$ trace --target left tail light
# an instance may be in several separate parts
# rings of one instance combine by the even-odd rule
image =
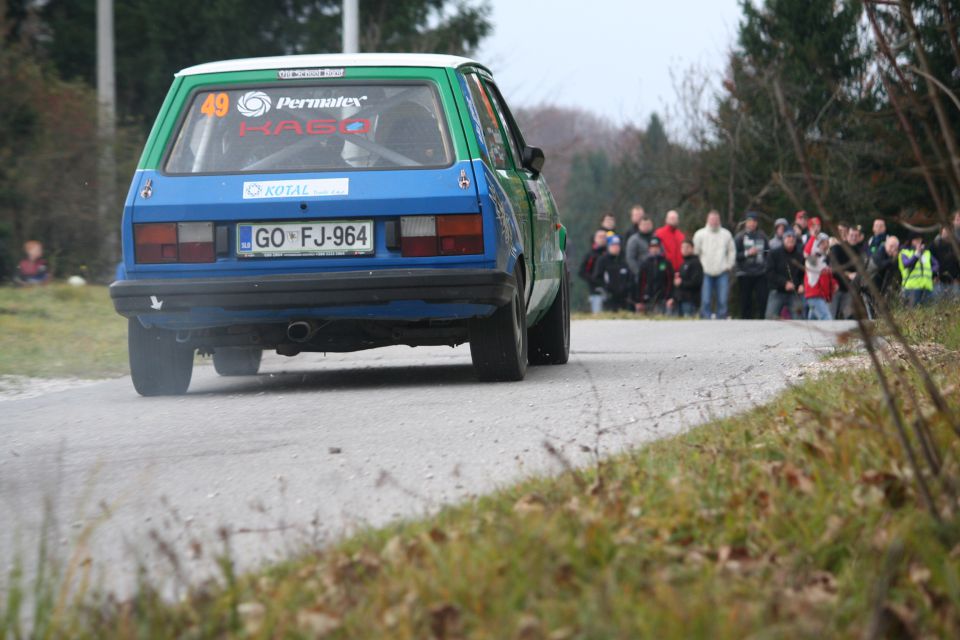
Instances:
[[[214,226],[212,222],[193,222],[189,223],[151,223],[134,225],[135,262],[139,264],[180,263],[207,263],[215,261]]]

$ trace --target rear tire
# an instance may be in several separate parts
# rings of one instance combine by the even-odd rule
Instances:
[[[181,395],[185,393],[191,381],[194,355],[194,349],[177,342],[175,332],[159,329],[147,329],[135,318],[129,318],[128,323],[128,341],[129,359],[132,381],[137,392],[143,396]]]
[[[214,349],[213,360],[214,368],[220,376],[252,376],[257,374],[260,367],[262,355],[262,349],[258,347],[219,347]]]
[[[566,364],[569,358],[570,338],[569,277],[565,264],[562,271],[560,287],[551,306],[543,318],[533,327],[529,331],[529,365],[555,365]]]
[[[490,317],[474,320],[470,325],[470,347],[473,364],[481,381],[518,381],[523,379],[526,373],[528,353],[525,304],[523,282],[514,274],[515,291],[509,304],[499,308]]]

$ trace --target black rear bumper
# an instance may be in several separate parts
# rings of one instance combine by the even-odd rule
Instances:
[[[110,286],[110,293],[117,313],[127,317],[157,313],[187,313],[196,308],[221,308],[227,310],[275,310],[299,308],[341,307],[374,305],[400,301],[419,301],[436,304],[479,304],[499,307],[508,304],[515,291],[514,279],[506,272],[484,269],[394,269],[386,270],[247,277],[128,280],[116,282]]]

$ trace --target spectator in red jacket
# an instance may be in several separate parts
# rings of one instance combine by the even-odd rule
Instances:
[[[807,320],[834,320],[829,305],[837,286],[832,273],[827,263],[827,255],[830,246],[829,237],[826,233],[821,233],[813,239],[810,253],[805,259],[804,291]]]
[[[47,262],[43,257],[43,246],[39,241],[29,240],[23,246],[25,257],[20,262],[13,282],[20,286],[29,286],[44,285],[50,282],[52,275]]]
[[[816,240],[822,229],[821,221],[819,217],[811,217],[807,223],[807,233],[805,233],[802,239],[804,244],[803,249],[804,257],[808,257],[812,253],[817,240]]]
[[[679,230],[679,213],[673,209],[667,212],[664,225],[656,230],[654,235],[661,240],[663,254],[670,263],[675,273],[679,269],[683,262],[681,246],[685,236],[683,232]]]

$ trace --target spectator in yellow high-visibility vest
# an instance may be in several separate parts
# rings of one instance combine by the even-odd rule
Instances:
[[[934,287],[934,277],[939,267],[938,263],[924,244],[921,236],[917,233],[912,233],[909,238],[908,245],[900,251],[898,260],[902,281],[902,294],[908,306],[915,306],[925,303],[932,295]]]

